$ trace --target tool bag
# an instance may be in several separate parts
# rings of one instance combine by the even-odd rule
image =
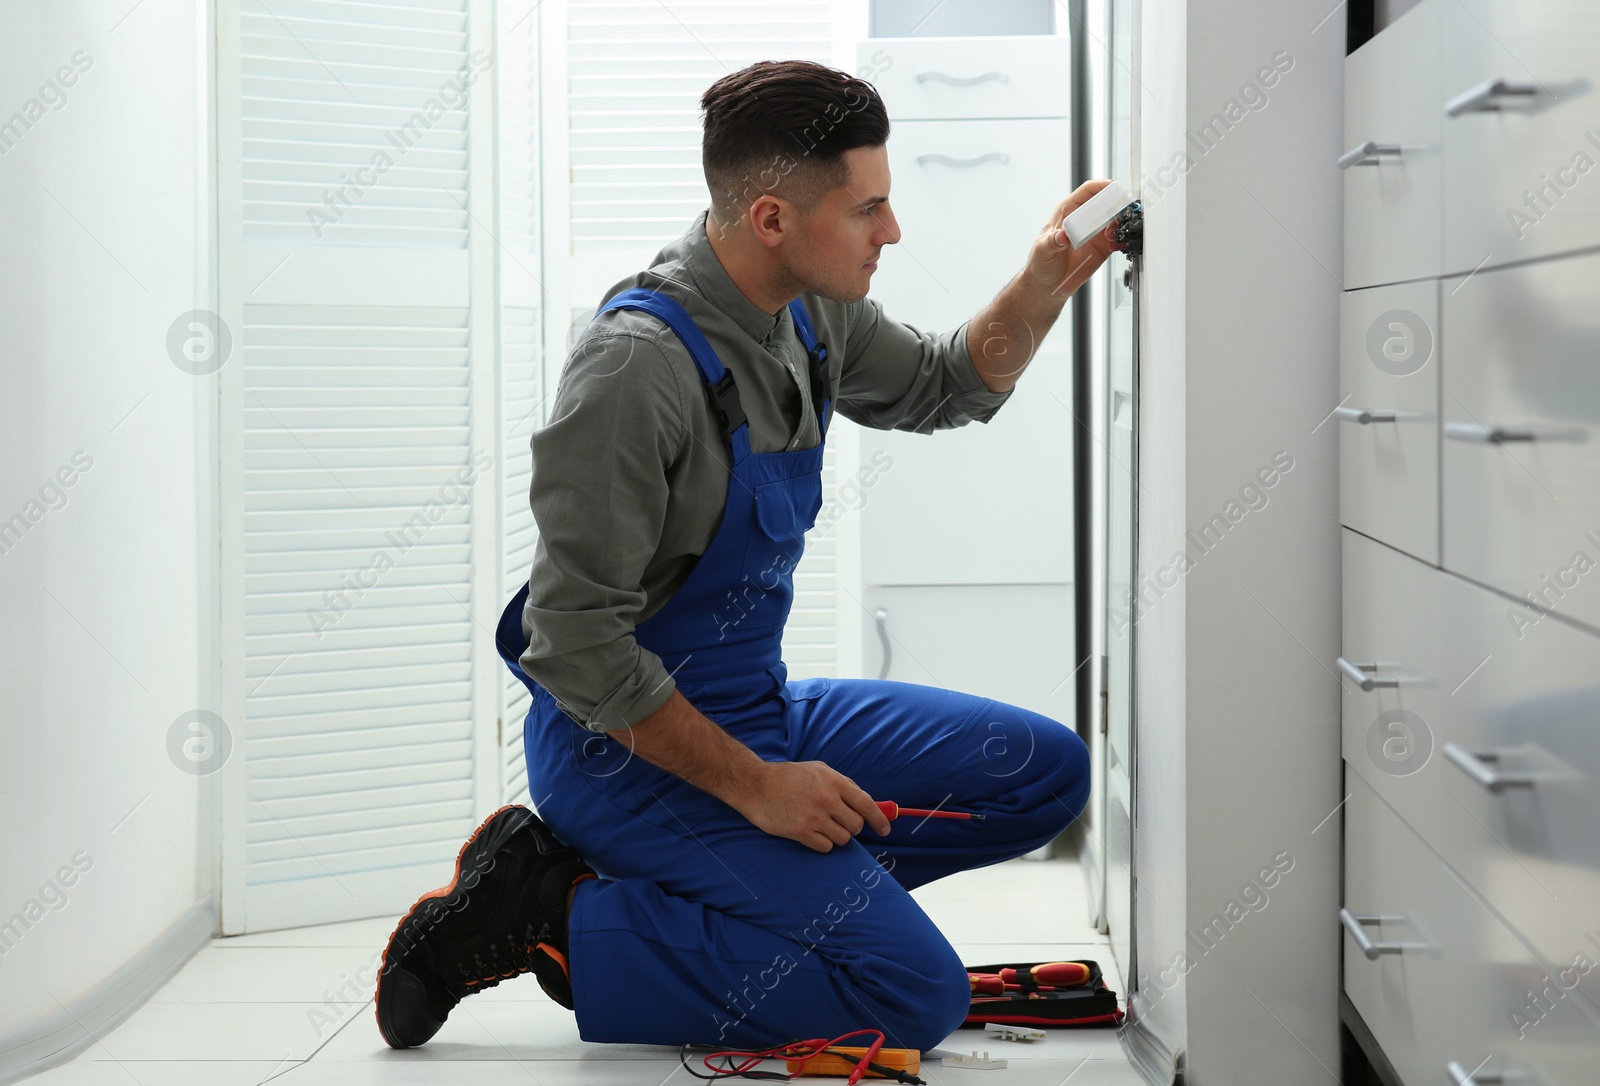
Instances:
[[[1106,987],[1098,962],[1078,959],[1075,963],[1087,967],[1087,978],[1071,986],[1049,986],[1051,990],[1043,990],[1031,973],[1032,968],[1048,963],[1009,963],[967,966],[968,974],[1001,975],[1003,970],[1015,970],[1014,984],[1001,994],[973,994],[970,1012],[962,1025],[966,1027],[981,1027],[987,1023],[1038,1026],[1113,1026],[1121,1022],[1125,1013],[1118,1005],[1118,994]]]

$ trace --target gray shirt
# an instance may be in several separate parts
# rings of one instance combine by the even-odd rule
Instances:
[[[669,601],[714,537],[725,505],[731,461],[693,360],[675,334],[656,317],[635,310],[611,310],[590,321],[565,363],[547,423],[533,434],[530,500],[538,533],[522,627],[529,643],[519,662],[571,718],[597,733],[633,725],[663,705],[676,686],[659,657],[638,644],[632,631]],[[1012,392],[994,393],[983,384],[966,350],[966,324],[940,336],[892,320],[871,297],[847,304],[804,293],[801,298],[828,353],[828,388],[836,413],[867,427],[924,433],[990,419]],[[787,307],[770,316],[748,299],[732,281],[709,244],[704,211],[685,234],[659,252],[650,268],[614,285],[601,302],[633,286],[661,291],[685,307],[735,380],[749,423],[750,450],[757,453],[813,447],[819,439],[805,351]]]

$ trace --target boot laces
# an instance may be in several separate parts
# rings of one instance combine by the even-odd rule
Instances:
[[[457,963],[464,994],[471,994],[496,985],[502,981],[533,971],[535,957],[539,952],[539,943],[548,941],[551,925],[547,923],[537,928],[530,922],[525,924],[520,933],[514,930],[502,933]]]

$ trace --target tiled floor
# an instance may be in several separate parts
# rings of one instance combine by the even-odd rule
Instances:
[[[695,1081],[678,1065],[676,1050],[654,1046],[598,1045],[580,1041],[572,1013],[547,999],[529,976],[463,1001],[435,1040],[420,1049],[394,1053],[383,1045],[373,1021],[370,993],[355,978],[371,976],[394,921],[378,919],[217,940],[202,951],[142,1009],[72,1062],[27,1081],[38,1086],[255,1086],[268,1080],[288,1086],[467,1083],[475,1086],[663,1086]],[[1021,861],[943,879],[913,892],[967,962],[1093,958],[1102,963],[1110,986],[1126,998],[1105,940],[1087,924],[1082,875],[1073,860]],[[1010,1065],[994,1073],[945,1066],[926,1056],[921,1076],[939,1086],[1141,1086],[1142,1080],[1127,1063],[1114,1029],[1052,1030],[1042,1043],[1006,1042],[977,1030],[958,1031],[941,1047],[958,1053],[985,1049]],[[998,902],[994,886],[1006,885],[1008,899]]]

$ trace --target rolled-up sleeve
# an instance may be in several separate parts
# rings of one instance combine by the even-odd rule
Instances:
[[[592,731],[609,731],[635,724],[666,702],[676,686],[659,657],[636,643],[633,628],[646,600],[641,578],[660,538],[668,497],[667,471],[686,436],[682,395],[670,364],[655,343],[638,335],[592,331],[566,366],[548,422],[533,434],[530,502],[538,530],[523,625],[530,642],[519,660],[524,671],[554,696],[562,711]]]
[[[839,412],[859,424],[877,429],[924,433],[961,426],[971,421],[987,422],[1015,391],[995,392],[987,388],[975,368],[966,345],[967,321],[951,332],[938,334],[921,331],[887,315],[877,301],[867,297],[861,302],[847,338],[839,388]]]

